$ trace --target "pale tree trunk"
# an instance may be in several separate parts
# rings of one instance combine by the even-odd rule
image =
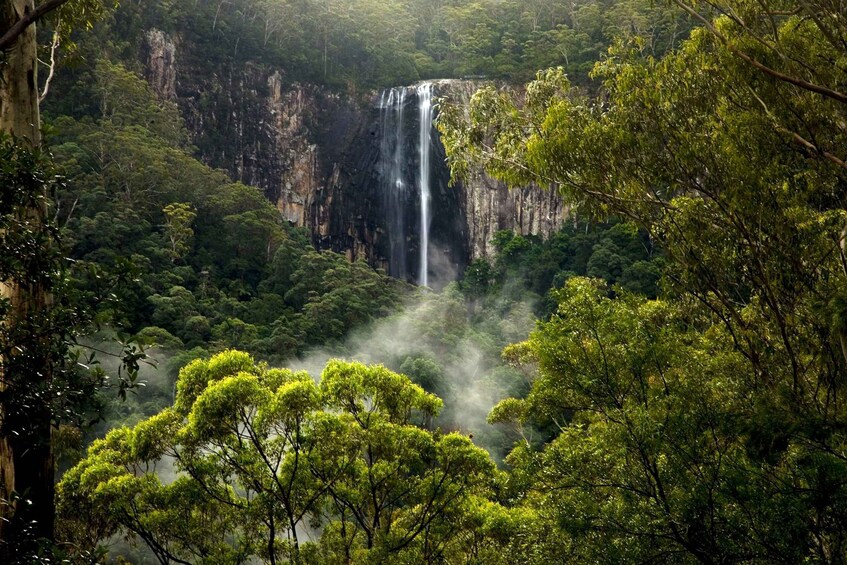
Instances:
[[[0,131],[10,134],[36,148],[40,143],[40,120],[38,102],[39,94],[37,84],[36,33],[35,24],[30,24],[17,39],[13,47],[5,53],[5,58],[0,69],[0,125]],[[34,10],[34,0],[2,0],[0,10],[0,29],[8,29],[28,11]]]
[[[50,442],[51,414],[48,390],[51,376],[47,352],[28,356],[24,360],[8,354],[0,366],[0,389],[9,392],[0,408],[0,563],[13,563],[25,558],[16,552],[27,539],[52,539],[54,524],[54,468]],[[36,149],[41,143],[37,85],[36,30],[34,24],[26,27],[6,52],[0,55],[0,132],[13,136],[17,142]],[[0,295],[9,301],[11,309],[3,323],[7,332],[13,335],[22,328],[26,331],[30,320],[46,311],[49,306],[49,295],[43,283],[14,280],[0,281]],[[35,8],[33,0],[0,0],[0,30],[7,30]],[[46,209],[35,208],[18,211],[19,217],[29,220],[37,231],[44,222]],[[22,379],[26,379],[25,389],[40,391],[34,403],[30,396],[25,400],[17,393]],[[40,337],[33,335],[24,350],[39,352]]]

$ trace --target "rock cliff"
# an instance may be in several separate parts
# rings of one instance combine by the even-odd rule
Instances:
[[[145,34],[141,55],[149,85],[164,99],[174,100],[181,108],[200,158],[210,165],[228,170],[234,179],[260,187],[290,223],[310,229],[316,247],[345,253],[352,260],[361,258],[389,272],[390,242],[381,156],[382,140],[380,93],[336,94],[316,86],[287,81],[283,70],[258,63],[232,64],[210,70],[201,53],[192,52],[189,45],[160,31],[152,29]],[[461,272],[471,259],[492,255],[491,238],[498,230],[511,229],[524,234],[549,234],[560,226],[567,211],[555,192],[535,187],[511,190],[479,171],[462,186],[449,187],[444,151],[435,133],[432,158],[432,209],[430,263],[443,280]],[[409,280],[415,279],[419,240],[414,198],[405,213]],[[466,102],[479,83],[467,81],[437,81],[435,95]],[[410,95],[408,105],[418,104]],[[410,122],[409,131],[420,125]],[[411,157],[407,167],[415,166]]]

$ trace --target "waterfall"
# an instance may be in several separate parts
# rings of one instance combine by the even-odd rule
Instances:
[[[419,267],[417,281],[420,286],[429,285],[428,272],[429,235],[431,216],[431,155],[433,111],[432,99],[433,83],[425,83],[415,87],[397,87],[383,91],[379,102],[381,131],[379,167],[383,200],[385,206],[388,243],[389,275],[402,279],[408,279],[407,259],[408,221],[413,221],[407,214],[410,210],[410,199],[417,188],[418,201]],[[415,159],[409,160],[406,154],[404,107],[411,96],[417,96],[419,114],[418,119],[417,170],[414,174],[412,168]]]
[[[405,153],[404,146],[403,115],[407,92],[407,88],[393,88],[383,92],[380,100],[381,126],[380,166],[387,220],[387,232],[389,240],[389,275],[402,279],[407,279],[407,260],[405,214],[407,195],[407,183],[404,176]]]
[[[433,119],[432,97],[433,83],[424,83],[417,87],[420,120],[419,131],[419,158],[418,181],[420,200],[420,258],[418,284],[422,286],[428,286],[428,257],[431,197],[430,192],[430,162],[432,123]]]

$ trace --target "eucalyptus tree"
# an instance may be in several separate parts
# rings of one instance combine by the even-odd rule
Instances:
[[[117,429],[92,445],[86,458],[66,474],[59,486],[62,533],[72,545],[91,550],[115,532],[136,534],[163,563],[240,563],[252,556],[268,563],[431,561],[458,544],[463,546],[467,532],[457,526],[467,505],[485,495],[495,472],[492,460],[465,436],[429,430],[427,425],[442,407],[441,400],[384,367],[332,361],[326,366],[318,386],[308,374],[259,366],[246,354],[228,350],[206,361],[196,360],[180,371],[174,406],[133,427]]]
[[[687,301],[657,301],[622,292],[610,299],[608,286],[597,280],[573,278],[557,293],[558,311],[532,334],[528,341],[508,347],[504,355],[515,363],[537,365],[538,375],[527,398],[503,400],[490,414],[490,421],[556,426],[561,432],[539,452],[525,441],[509,455],[514,481],[525,483],[525,507],[536,509],[540,521],[558,534],[560,546],[542,539],[548,550],[576,562],[632,562],[719,563],[748,561],[797,562],[811,556],[824,557],[813,544],[816,534],[808,523],[814,512],[792,488],[810,485],[803,472],[813,473],[813,466],[800,461],[810,453],[797,447],[782,460],[766,430],[748,427],[752,421],[764,426],[769,408],[755,393],[755,375],[740,353],[733,350],[728,332]],[[837,505],[825,509],[831,527],[843,518],[843,508]],[[795,477],[781,472],[792,464],[801,474]],[[844,472],[843,462],[827,471]]]
[[[24,538],[52,540],[53,534],[53,463],[51,449],[52,399],[49,392],[54,358],[52,332],[44,321],[49,315],[51,275],[48,257],[51,237],[46,225],[46,186],[49,180],[34,174],[37,164],[17,153],[14,160],[3,164],[10,168],[29,161],[29,170],[17,177],[12,176],[4,187],[3,251],[5,255],[0,284],[3,317],[2,354],[0,361],[0,539],[0,560],[11,562],[21,557],[16,549]],[[52,17],[56,23],[56,37],[67,37],[75,24],[87,25],[102,13],[104,6],[102,0],[8,0],[0,8],[0,136],[9,137],[25,150],[38,151],[41,143],[39,104],[42,94],[39,90],[36,22]],[[28,236],[31,246],[20,247]]]
[[[489,87],[475,96],[467,117],[458,111],[442,110],[442,128],[455,173],[461,175],[471,163],[484,164],[499,177],[516,184],[531,180],[558,188],[581,211],[603,217],[612,215],[632,221],[647,229],[667,255],[666,291],[686,298],[687,309],[708,317],[710,331],[721,332],[732,351],[743,359],[743,370],[726,370],[725,379],[744,375],[750,409],[732,408],[723,419],[743,431],[745,449],[759,467],[749,466],[748,494],[760,504],[744,503],[748,518],[734,526],[752,539],[769,538],[781,525],[764,517],[775,504],[785,504],[785,529],[793,538],[791,550],[827,563],[845,560],[843,464],[847,359],[845,335],[847,271],[844,248],[847,194],[845,73],[847,24],[837,3],[713,2],[717,17],[708,15],[679,49],[661,59],[643,58],[642,43],[618,43],[593,71],[604,82],[603,96],[592,100],[572,91],[562,70],[545,71],[529,86],[521,103]],[[780,561],[782,546],[769,540],[753,549],[744,546],[683,549],[697,559],[717,561],[729,557]],[[652,492],[634,489],[630,495],[647,503]],[[682,400],[669,388],[668,402]],[[614,482],[611,468],[604,477]]]

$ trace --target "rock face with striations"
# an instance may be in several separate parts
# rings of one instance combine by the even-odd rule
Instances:
[[[391,225],[386,204],[383,130],[380,92],[344,96],[316,86],[286,82],[284,71],[258,63],[224,65],[210,72],[203,56],[158,30],[147,31],[141,53],[149,84],[161,98],[175,101],[180,107],[200,157],[206,164],[227,170],[235,180],[260,187],[289,222],[309,229],[316,247],[345,253],[351,260],[360,259],[391,272]],[[492,256],[491,238],[498,230],[511,229],[524,234],[547,235],[559,228],[567,212],[556,192],[535,187],[511,190],[479,171],[462,186],[451,187],[443,149],[433,129],[431,185],[430,265],[446,279],[461,272],[472,259]],[[416,221],[418,200],[410,196],[404,213],[408,270],[405,277],[416,281],[421,229]],[[436,81],[434,94],[459,101],[467,101],[479,83],[464,81]],[[414,153],[420,124],[415,121],[417,97],[408,96],[407,128],[408,168],[416,167]]]
[[[170,37],[160,30],[152,29],[145,33],[141,56],[145,62],[145,71],[146,77],[151,87],[163,100],[174,100],[176,96],[176,44]]]
[[[459,188],[463,196],[464,213],[467,223],[470,259],[491,257],[495,252],[492,242],[493,235],[500,230],[512,230],[523,235],[533,234],[547,236],[560,228],[568,212],[561,198],[555,190],[534,186],[512,189],[487,175],[481,169],[472,172]],[[478,81],[458,80],[438,81],[439,95],[453,103],[468,107],[473,93],[485,84]]]

